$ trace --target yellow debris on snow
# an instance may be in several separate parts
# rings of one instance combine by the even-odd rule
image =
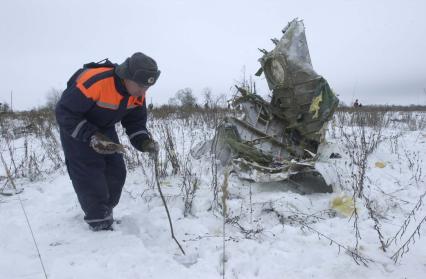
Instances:
[[[171,185],[170,181],[160,181],[160,185],[163,186],[165,186],[170,187]]]
[[[331,202],[331,208],[335,210],[342,215],[346,217],[350,217],[353,213],[355,208],[353,198],[349,196],[338,196],[334,198],[333,198]]]
[[[384,168],[386,166],[384,162],[380,161],[379,161],[375,163],[375,167],[380,168]]]

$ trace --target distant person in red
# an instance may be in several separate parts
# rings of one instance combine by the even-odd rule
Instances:
[[[146,101],[145,95],[150,86],[154,85],[160,74],[156,62],[145,54],[138,52],[129,57],[120,65],[114,64],[107,60],[103,63],[92,63],[86,64],[71,77],[56,107],[56,116],[60,129],[60,136],[65,156],[66,166],[81,207],[85,214],[84,220],[88,223],[90,228],[95,231],[112,229],[113,219],[113,208],[118,204],[126,176],[126,170],[122,154],[124,150],[115,131],[115,123],[120,122],[125,129],[132,145],[141,152],[148,152],[154,155],[158,153],[158,145],[151,136],[146,127],[147,116]]]

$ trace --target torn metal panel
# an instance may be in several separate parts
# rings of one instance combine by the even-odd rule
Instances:
[[[272,94],[271,102],[266,101],[258,95],[247,88],[237,87],[239,94],[232,101],[232,105],[238,113],[236,117],[227,117],[219,127],[211,145],[211,149],[225,166],[231,164],[240,177],[260,182],[275,181],[292,181],[300,185],[307,181],[312,184],[326,184],[318,171],[315,167],[315,163],[319,156],[318,151],[324,140],[325,127],[332,116],[338,104],[338,100],[325,79],[314,71],[308,49],[303,22],[295,19],[284,28],[282,37],[279,41],[274,38],[275,48],[269,52],[263,50],[264,55],[259,59],[261,68],[256,75],[264,74]]]

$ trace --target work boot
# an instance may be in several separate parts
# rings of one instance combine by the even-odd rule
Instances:
[[[89,224],[89,228],[93,231],[109,230],[113,230],[112,225],[114,222],[113,214],[112,209],[111,209],[106,212],[105,213],[103,218],[96,219],[88,218],[85,215],[85,221]]]
[[[113,229],[112,225],[114,221],[115,220],[111,219],[109,220],[101,221],[99,222],[89,223],[89,228],[93,231],[113,231]]]

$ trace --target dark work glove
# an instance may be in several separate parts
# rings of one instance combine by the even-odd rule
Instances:
[[[90,144],[89,144],[97,153],[104,154],[124,153],[124,149],[122,145],[120,144],[115,143],[108,137],[102,134],[97,132],[90,139]]]
[[[157,142],[150,138],[143,140],[140,146],[140,150],[143,152],[145,152],[149,153],[150,157],[154,157],[158,155],[159,151],[159,145]]]

